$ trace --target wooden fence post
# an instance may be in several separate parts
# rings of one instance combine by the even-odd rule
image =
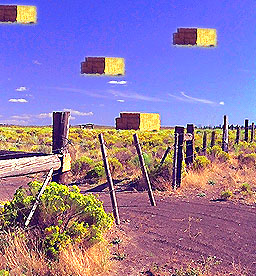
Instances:
[[[207,133],[208,132],[204,131],[203,138],[203,147],[202,151],[204,155],[206,154],[207,144]]]
[[[144,180],[146,182],[148,190],[148,193],[151,205],[154,206],[156,206],[155,200],[154,198],[152,189],[150,181],[148,176],[147,169],[146,170],[144,159],[142,153],[141,148],[139,143],[137,134],[136,133],[133,135],[134,141],[134,142],[137,152],[140,164],[140,165]]]
[[[107,178],[109,189],[112,206],[116,224],[118,225],[120,224],[120,220],[117,203],[114,187],[110,171],[108,162],[107,157],[104,141],[102,133],[98,135],[99,138],[101,149],[103,161],[104,166]]]
[[[255,130],[255,126],[254,122],[252,122],[251,131],[251,142],[254,142],[254,136]]]
[[[239,144],[240,136],[240,127],[238,124],[236,127],[236,138],[235,143],[238,144]]]
[[[175,135],[174,137],[175,139],[174,144],[174,148],[173,165],[173,172],[172,176],[173,180],[172,184],[173,190],[177,185],[177,163],[178,157],[177,159],[178,155],[178,138],[179,134],[175,131]]]
[[[156,204],[153,193],[150,181],[148,175],[147,169],[146,168],[144,159],[142,153],[139,141],[137,134],[136,132],[134,135],[133,133],[133,137],[135,148],[136,148],[140,163],[140,166],[145,183],[146,182],[148,190],[148,194],[150,202],[152,206],[156,206]]]
[[[248,138],[249,134],[248,136],[249,132],[249,120],[247,119],[245,119],[245,135],[244,139],[247,143],[248,142]]]
[[[212,131],[211,136],[211,147],[215,146],[215,136],[216,132],[214,131]]]
[[[167,156],[171,149],[171,148],[172,147],[168,146],[160,162],[160,165],[161,167],[164,162]]]
[[[44,192],[47,185],[50,181],[52,177],[53,172],[53,168],[51,168],[48,174],[45,179],[42,187],[40,191],[32,208],[29,214],[29,215],[26,220],[25,224],[26,228],[29,224],[37,207],[39,204],[40,197],[41,197]]]
[[[184,133],[184,127],[175,126],[175,148],[174,153],[173,172],[173,180],[172,187],[175,188],[179,188],[181,184],[182,163],[183,159],[183,151]]]
[[[61,154],[62,156],[61,160],[62,164],[61,167],[53,177],[53,181],[64,184],[68,182],[67,177],[67,172],[70,168],[66,169],[66,160],[71,164],[70,156],[68,152],[68,140],[69,128],[70,112],[53,112],[53,129],[52,133],[53,138],[52,151],[55,154]]]
[[[192,164],[194,160],[194,125],[192,124],[187,124],[187,133],[193,134],[192,135],[192,140],[187,140],[186,143],[186,156],[185,161],[187,165]]]
[[[227,115],[224,115],[223,133],[222,146],[222,150],[226,152],[228,152],[228,119]]]

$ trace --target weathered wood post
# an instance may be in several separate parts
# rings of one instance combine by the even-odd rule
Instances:
[[[194,124],[187,124],[187,133],[191,134],[192,135],[192,139],[191,140],[187,140],[186,143],[186,156],[185,161],[187,165],[192,164],[194,161]]]
[[[251,129],[251,142],[254,142],[254,136],[255,130],[255,126],[254,122],[252,122]]]
[[[215,138],[216,132],[214,131],[212,131],[211,136],[211,147],[215,146]]]
[[[160,166],[162,166],[167,156],[171,149],[171,148],[172,147],[168,146],[160,162]]]
[[[204,131],[203,138],[203,147],[202,151],[204,155],[206,154],[207,144],[207,133],[208,132]]]
[[[184,133],[184,127],[175,126],[175,148],[174,153],[173,172],[173,180],[172,187],[175,188],[179,188],[181,184],[182,165],[183,157],[183,151]]]
[[[29,216],[28,216],[26,221],[25,224],[26,228],[28,226],[31,220],[36,209],[40,202],[40,198],[44,192],[46,188],[46,187],[50,181],[52,177],[53,172],[53,168],[51,168],[48,174],[45,179],[42,187],[38,195],[37,196],[36,200],[29,214]]]
[[[235,143],[238,144],[239,144],[240,136],[240,127],[238,124],[236,127],[236,138]]]
[[[222,147],[222,150],[226,152],[228,152],[228,119],[227,115],[224,115],[223,131]]]
[[[248,136],[249,132],[249,120],[247,119],[245,119],[245,135],[244,139],[247,143],[248,142],[248,138],[249,134]]]
[[[62,155],[61,160],[62,164],[60,169],[57,171],[55,175],[53,175],[53,181],[64,184],[68,182],[67,170],[68,171],[69,171],[71,167],[71,160],[70,156],[68,152],[68,140],[69,128],[70,112],[66,111],[68,112],[53,112],[53,132],[52,136],[53,136],[52,152],[55,154],[60,154]]]
[[[110,171],[107,156],[104,142],[103,135],[101,134],[98,135],[99,138],[101,149],[103,161],[104,166],[107,178],[109,189],[110,196],[114,215],[116,224],[118,225],[120,224],[120,220],[117,203],[114,187],[111,174]]]
[[[151,205],[154,206],[156,206],[155,200],[154,198],[152,189],[150,181],[148,175],[144,160],[141,149],[136,132],[133,136],[134,140],[134,142],[137,152],[140,164],[140,165],[144,180],[145,181],[147,185],[148,193]]]

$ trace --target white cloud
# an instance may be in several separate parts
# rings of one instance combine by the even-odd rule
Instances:
[[[35,116],[38,118],[51,118],[52,117],[52,113],[41,113],[38,115]]]
[[[127,83],[127,81],[116,81],[115,80],[107,82],[110,84],[121,84],[122,85]]]
[[[64,111],[70,111],[72,115],[81,116],[92,116],[93,114],[93,112],[86,112],[88,113],[84,112],[81,112],[76,110],[68,109],[64,109]]]
[[[17,87],[16,91],[20,91],[21,92],[22,91],[26,91],[28,89],[24,86],[22,86],[18,88]]]
[[[116,100],[119,102],[124,102],[124,100],[118,99],[120,100]]]
[[[188,95],[187,95],[183,92],[181,92],[181,94],[183,97],[170,94],[167,94],[170,96],[182,101],[193,102],[197,102],[207,104],[211,104],[215,105],[216,103],[212,101],[205,99],[198,98],[192,97]]]
[[[0,122],[3,124],[20,125],[25,125],[29,123],[27,120],[10,119],[5,119],[7,120],[1,120]]]
[[[222,101],[218,103],[221,105],[223,105],[226,104]]]
[[[93,97],[98,98],[105,98],[109,99],[109,96],[103,94],[99,94],[92,92],[82,89],[73,88],[57,87],[44,87],[44,89],[52,89],[56,90],[65,91],[74,92],[82,94]]]
[[[131,99],[147,101],[154,102],[164,102],[166,101],[159,98],[154,97],[146,96],[136,93],[131,93],[129,94],[128,92],[124,93],[119,91],[113,90],[109,90],[109,94],[110,93],[117,97],[117,96],[125,98],[131,98]]]
[[[37,60],[33,60],[33,63],[37,65],[42,65],[42,63],[41,63]]]
[[[26,103],[29,102],[25,99],[9,99],[9,102],[20,103]]]
[[[15,115],[11,116],[12,120],[27,120],[31,119],[31,115],[27,114],[22,114],[24,115]]]

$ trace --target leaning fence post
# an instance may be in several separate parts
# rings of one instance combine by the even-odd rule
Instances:
[[[249,126],[249,120],[247,119],[245,119],[245,135],[244,139],[247,143],[248,142],[248,138]]]
[[[53,171],[53,167],[49,172],[47,176],[44,181],[43,185],[39,193],[33,206],[25,223],[26,228],[29,224],[37,207],[39,204],[39,202],[40,198],[45,190],[45,189],[47,185],[50,181],[52,177]]]
[[[154,198],[152,189],[150,181],[148,175],[145,165],[144,159],[142,153],[141,148],[139,143],[137,134],[135,132],[134,136],[133,134],[134,142],[137,152],[140,164],[140,165],[144,180],[146,182],[148,190],[148,193],[151,205],[154,206],[156,206],[155,200]]]
[[[254,122],[252,122],[251,131],[251,142],[254,142],[254,138],[255,126]]]
[[[228,119],[227,115],[224,115],[223,133],[222,144],[222,149],[223,151],[228,152]]]
[[[114,215],[116,224],[118,225],[120,224],[120,220],[117,203],[114,187],[110,171],[108,162],[107,157],[104,141],[102,133],[98,135],[99,138],[101,149],[103,161],[104,166],[106,174],[109,187],[110,196]]]
[[[173,172],[173,185],[172,183],[173,188],[179,188],[181,183],[182,164],[183,158],[183,151],[184,133],[184,127],[175,126],[175,148],[174,153]]]
[[[211,136],[211,147],[215,146],[215,136],[216,132],[214,131],[212,131]]]
[[[238,124],[236,127],[236,138],[235,143],[238,144],[239,144],[240,136],[240,127]]]
[[[53,181],[63,184],[67,182],[67,171],[70,170],[71,166],[71,160],[70,156],[68,152],[68,140],[69,128],[70,112],[53,112],[53,129],[52,134],[53,138],[52,151],[55,154],[60,154],[62,155],[61,160],[61,168],[57,171],[55,175],[53,175]]]
[[[191,140],[187,140],[186,143],[186,156],[185,161],[187,165],[192,164],[194,160],[194,125],[192,124],[187,124],[187,133],[188,133],[192,135],[192,139]]]
[[[207,133],[208,132],[204,131],[203,138],[203,150],[202,151],[204,155],[205,155],[207,147]]]
[[[171,148],[172,147],[168,146],[160,162],[160,165],[161,167],[164,162],[167,156],[171,149]]]

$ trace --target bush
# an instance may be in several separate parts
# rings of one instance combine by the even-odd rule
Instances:
[[[197,156],[194,161],[193,164],[193,168],[196,170],[204,169],[205,168],[210,164],[210,160],[205,156]]]
[[[152,159],[149,154],[143,152],[142,155],[144,159],[145,164],[148,168],[150,166]],[[132,162],[135,166],[139,167],[140,166],[139,159],[138,155],[137,155],[132,159]]]
[[[109,157],[108,160],[111,174],[114,174],[117,170],[121,170],[123,169],[123,165],[120,162],[116,157]]]
[[[41,198],[41,203],[34,214],[29,226],[34,228],[42,241],[42,248],[50,258],[57,258],[61,249],[65,248],[68,244],[85,241],[89,243],[102,240],[104,231],[111,227],[113,221],[113,217],[104,211],[102,203],[93,194],[85,195],[81,194],[77,186],[68,187],[54,182],[47,186]],[[18,226],[24,229],[24,224],[32,207],[38,193],[42,186],[42,183],[35,181],[29,184],[29,191],[21,187],[15,192],[14,199],[4,205],[4,210],[0,219],[0,230],[12,230]]]
[[[244,165],[248,167],[256,167],[256,153],[252,153],[248,154],[239,154],[238,159],[240,165]]]
[[[243,183],[241,186],[241,191],[247,193],[251,193],[252,191],[250,185],[247,183]]]
[[[211,155],[221,161],[224,162],[230,159],[230,157],[228,153],[223,151],[221,147],[217,145],[213,146],[212,148],[208,148],[207,151],[208,154]]]
[[[9,272],[5,270],[0,270],[0,276],[9,276]]]
[[[105,171],[104,167],[102,163],[104,162],[100,161],[96,163],[95,162],[94,168],[87,172],[86,177],[86,179],[90,179],[93,178],[98,179],[103,176],[105,175]]]
[[[229,198],[233,196],[233,195],[232,191],[228,190],[224,191],[221,193],[221,199],[226,200]]]
[[[72,173],[75,175],[79,174],[85,171],[92,169],[93,165],[93,160],[90,158],[86,156],[82,156],[81,158],[76,160],[77,161],[72,162],[71,167]]]

